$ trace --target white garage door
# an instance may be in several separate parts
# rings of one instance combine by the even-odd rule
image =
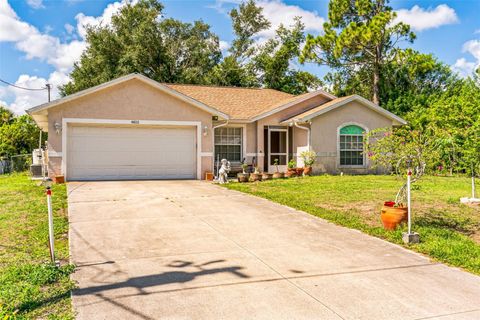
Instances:
[[[67,133],[67,180],[110,180],[133,179],[194,179],[196,175],[196,154],[195,127],[155,127],[125,126],[121,127],[95,126],[69,126]]]

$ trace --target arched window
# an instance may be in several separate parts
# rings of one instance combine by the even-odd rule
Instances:
[[[340,166],[363,166],[365,161],[363,151],[364,151],[363,144],[363,138],[365,131],[364,129],[356,125],[348,125],[341,128],[339,132],[340,150]]]

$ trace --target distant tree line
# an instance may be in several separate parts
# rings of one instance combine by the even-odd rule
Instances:
[[[62,94],[67,95],[99,84],[130,73],[137,72],[159,82],[174,83],[203,84],[246,87],[265,87],[296,94],[319,88],[322,83],[318,77],[294,67],[292,63],[299,58],[302,44],[305,40],[304,25],[298,17],[291,26],[279,25],[274,37],[262,42],[256,41],[259,33],[270,28],[271,24],[262,14],[262,9],[252,0],[243,3],[229,12],[235,37],[226,55],[222,55],[218,36],[211,31],[209,25],[202,21],[187,23],[171,18],[162,17],[164,6],[156,0],[141,0],[135,4],[127,4],[113,17],[110,25],[87,26],[86,42],[89,44],[70,74],[72,81],[61,88]]]

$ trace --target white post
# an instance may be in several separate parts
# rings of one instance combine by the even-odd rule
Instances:
[[[407,201],[408,219],[408,233],[410,236],[411,232],[411,178],[412,172],[409,168],[408,170],[407,177]]]
[[[48,213],[49,233],[49,244],[50,254],[52,262],[53,263],[55,264],[54,245],[54,240],[53,219],[52,203],[51,198],[51,191],[50,187],[47,187],[47,192],[46,190],[47,196]]]
[[[475,176],[473,172],[472,173],[472,199],[475,199]]]
[[[475,199],[475,169],[474,171],[475,165],[474,167],[473,161],[471,166],[472,176],[472,199]]]

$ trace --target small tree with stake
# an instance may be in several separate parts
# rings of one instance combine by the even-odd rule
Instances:
[[[436,157],[437,152],[435,146],[435,141],[432,137],[432,135],[426,134],[418,130],[411,130],[403,128],[382,128],[370,131],[365,138],[366,151],[368,156],[373,162],[373,166],[379,166],[387,170],[391,170],[397,174],[402,174],[411,167],[412,175],[411,183],[417,182],[425,173],[428,164],[433,162]],[[406,190],[407,186],[405,182],[398,191],[395,198],[395,205],[400,206],[406,204]]]
[[[416,182],[425,174],[426,167],[435,157],[435,142],[432,136],[417,130],[408,130],[408,128],[389,128],[370,131],[365,138],[366,150],[370,159],[374,162],[374,166],[380,166],[386,169],[389,169],[397,174],[407,172],[407,182],[401,186],[396,195],[394,203],[389,201],[385,202],[381,217],[384,227],[389,230],[393,230],[402,222],[408,222],[409,229],[408,233],[404,234],[404,241],[408,243],[414,242],[418,242],[418,234],[411,234],[410,185]]]

